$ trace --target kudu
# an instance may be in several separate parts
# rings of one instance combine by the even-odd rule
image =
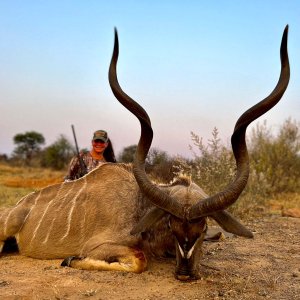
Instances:
[[[32,193],[21,199],[14,207],[2,209],[0,213],[0,251],[8,238],[15,237],[20,254],[41,259],[63,258],[62,265],[82,269],[115,270],[140,273],[145,270],[147,263],[146,254],[159,256],[170,255],[176,256],[176,264],[175,277],[180,280],[198,279],[202,245],[207,229],[207,217],[214,219],[224,230],[240,236],[252,238],[253,234],[225,210],[236,201],[246,185],[249,172],[249,164],[245,136],[246,129],[249,124],[272,108],[280,100],[288,85],[290,73],[287,49],[288,26],[283,34],[281,46],[281,74],[277,85],[269,96],[245,112],[237,121],[232,137],[232,146],[237,168],[235,179],[222,191],[212,196],[207,196],[199,186],[185,178],[179,178],[169,185],[156,185],[149,180],[145,172],[145,160],[152,141],[153,134],[149,117],[143,108],[122,91],[117,79],[116,69],[119,48],[117,32],[115,30],[115,43],[109,71],[109,82],[116,99],[140,120],[141,134],[133,164],[104,164],[78,180],[53,185]]]

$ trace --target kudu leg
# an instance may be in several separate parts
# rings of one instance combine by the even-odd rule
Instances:
[[[89,250],[86,246],[80,257],[69,257],[64,260],[61,265],[79,269],[91,270],[114,271],[121,271],[139,273],[143,272],[146,268],[147,264],[146,258],[143,251],[126,246],[110,243],[102,244]]]
[[[12,208],[5,209],[0,212],[0,253],[1,253],[6,240],[11,237],[13,237],[19,232],[23,225],[30,210],[27,208],[21,207],[21,208],[17,206]]]

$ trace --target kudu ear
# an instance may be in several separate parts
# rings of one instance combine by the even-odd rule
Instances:
[[[149,229],[151,229],[155,223],[161,219],[166,213],[165,211],[157,207],[154,207],[139,220],[138,224],[134,226],[130,233],[131,234],[133,235],[139,233],[144,232]]]
[[[221,226],[221,228],[228,232],[232,233],[236,235],[245,237],[250,238],[254,238],[253,233],[249,230],[236,219],[229,213],[223,210],[223,211],[214,212],[208,216],[212,218]]]

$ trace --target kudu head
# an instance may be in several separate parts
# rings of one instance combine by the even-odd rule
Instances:
[[[212,217],[227,231],[242,236],[253,237],[252,233],[224,210],[235,203],[239,196],[246,186],[249,174],[249,162],[245,136],[248,125],[276,105],[283,95],[288,85],[290,74],[287,46],[288,26],[286,26],[283,34],[280,51],[281,61],[281,72],[277,85],[270,95],[243,113],[236,123],[231,139],[232,147],[236,163],[236,175],[233,181],[222,191],[210,197],[201,198],[201,189],[196,184],[192,183],[188,186],[180,185],[177,193],[170,193],[161,188],[150,181],[145,171],[145,160],[151,145],[153,133],[149,116],[143,108],[122,90],[118,82],[116,71],[119,49],[117,32],[115,29],[115,43],[109,71],[109,80],[112,91],[119,102],[139,119],[141,127],[141,134],[133,164],[134,175],[142,193],[154,204],[154,208],[142,218],[131,233],[136,233],[144,231],[166,214],[169,214],[169,226],[174,237],[176,252],[176,266],[175,275],[177,279],[182,280],[197,278],[201,251],[201,246],[206,230],[206,217]]]

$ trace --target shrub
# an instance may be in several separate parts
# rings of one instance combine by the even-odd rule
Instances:
[[[67,139],[64,135],[60,135],[60,137],[52,144],[44,149],[41,160],[41,166],[44,167],[48,167],[52,168],[56,170],[61,170],[63,169],[69,164],[70,160],[74,154],[74,148]]]
[[[249,144],[253,180],[257,182],[258,186],[263,184],[266,194],[271,194],[281,192],[300,192],[300,139],[299,124],[291,119],[287,119],[279,129],[277,135],[272,134],[265,121],[262,125],[258,124],[252,131]]]
[[[193,165],[191,170],[191,174],[194,181],[205,190],[206,193],[210,194],[214,194],[218,192],[224,188],[232,179],[235,173],[235,160],[234,162],[232,151],[226,148],[221,142],[218,136],[218,131],[215,127],[212,132],[212,139],[208,141],[207,145],[205,146],[202,139],[197,135],[191,131],[191,137],[194,145],[197,149],[197,152],[194,151],[193,147],[190,147],[194,154],[194,158]]]

